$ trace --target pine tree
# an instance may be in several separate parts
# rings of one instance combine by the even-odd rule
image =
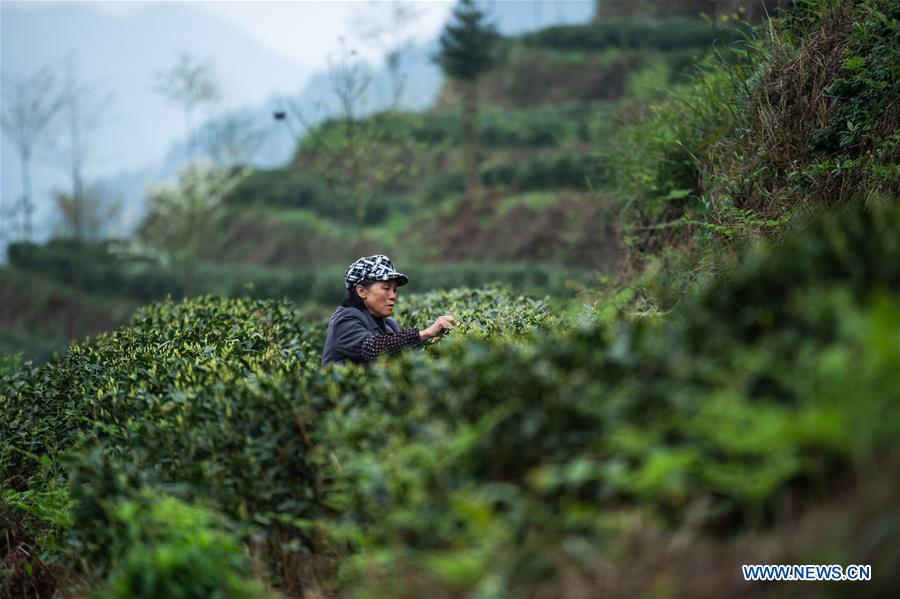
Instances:
[[[477,127],[478,107],[478,86],[481,76],[497,64],[500,37],[495,25],[487,20],[485,13],[480,10],[472,0],[460,0],[454,9],[451,21],[447,24],[440,38],[440,51],[435,58],[447,77],[456,80],[461,87],[463,103],[463,132],[466,198],[469,202],[478,203],[480,186]]]

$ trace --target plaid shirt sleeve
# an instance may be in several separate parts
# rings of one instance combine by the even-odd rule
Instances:
[[[408,329],[404,329],[396,333],[385,335],[373,335],[367,338],[362,342],[361,353],[361,357],[367,361],[375,360],[382,353],[396,350],[405,347],[411,347],[416,348],[421,347],[423,343],[419,335],[419,331],[413,328]]]

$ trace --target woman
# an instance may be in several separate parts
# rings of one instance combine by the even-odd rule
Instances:
[[[411,328],[401,330],[391,316],[397,300],[397,288],[408,283],[408,277],[396,271],[390,259],[384,255],[378,254],[359,259],[349,266],[345,275],[345,286],[349,295],[336,310],[329,320],[322,360],[322,365],[349,360],[356,364],[372,362],[382,353],[406,347],[421,348],[427,339],[437,338],[457,323],[452,315],[441,315],[428,327],[421,331]]]

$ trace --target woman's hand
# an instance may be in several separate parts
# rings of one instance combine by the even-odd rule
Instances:
[[[428,327],[422,331],[420,331],[420,339],[424,341],[430,339],[435,338],[440,336],[457,324],[456,318],[451,315],[441,315]]]

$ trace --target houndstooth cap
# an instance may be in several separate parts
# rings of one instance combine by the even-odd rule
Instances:
[[[347,289],[351,289],[356,285],[368,281],[384,281],[396,279],[399,285],[403,285],[407,284],[409,280],[407,276],[397,271],[392,262],[387,256],[380,254],[360,258],[350,265],[345,274],[345,285]]]

